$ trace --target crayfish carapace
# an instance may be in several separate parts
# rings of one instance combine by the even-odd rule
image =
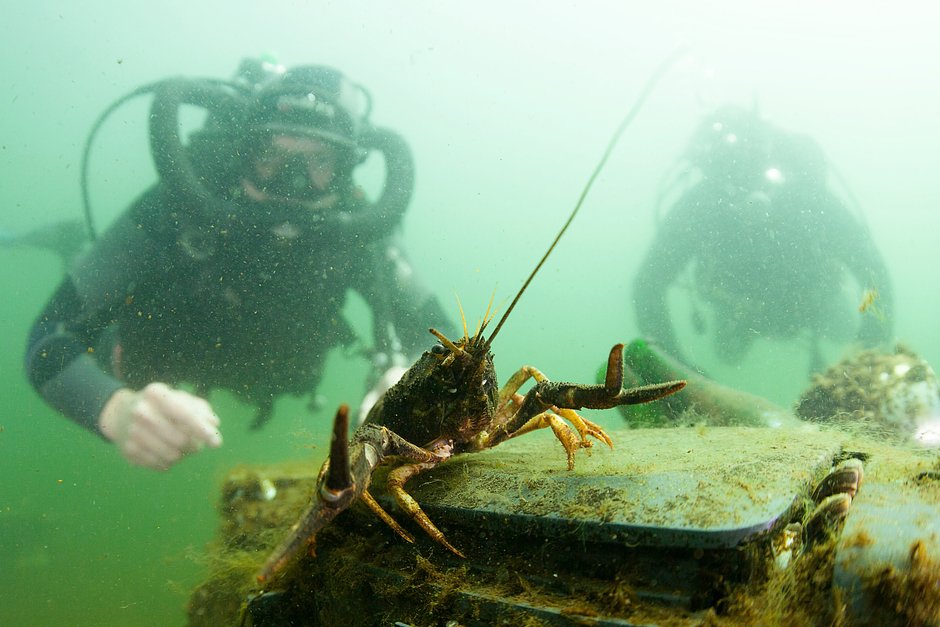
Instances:
[[[551,382],[538,369],[523,365],[500,389],[490,347],[501,327],[578,212],[590,188],[623,130],[632,120],[656,79],[665,71],[661,67],[618,128],[568,218],[487,339],[483,333],[491,319],[488,312],[476,331],[470,336],[464,323],[464,336],[454,342],[435,329],[429,331],[439,340],[380,398],[348,441],[348,407],[340,406],[335,419],[329,459],[321,469],[312,503],[256,576],[259,582],[266,582],[338,514],[359,498],[406,541],[413,542],[412,536],[384,511],[368,490],[374,469],[386,462],[398,464],[388,473],[387,488],[403,511],[409,514],[430,536],[457,555],[462,557],[403,487],[410,479],[458,454],[489,449],[507,440],[541,428],[550,428],[566,450],[568,468],[573,469],[575,451],[592,445],[591,436],[612,447],[612,442],[603,429],[574,411],[583,408],[599,409],[654,401],[684,388],[684,380],[623,389],[623,344],[611,348],[604,385]],[[518,391],[531,377],[536,383],[524,396]]]

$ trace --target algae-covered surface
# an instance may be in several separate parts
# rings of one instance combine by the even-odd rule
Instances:
[[[910,448],[901,456],[897,448],[881,442],[867,445],[866,487],[859,492],[836,549],[835,582],[843,589],[847,614],[852,617],[864,617],[873,624],[898,625],[940,625],[940,463],[934,450]]]
[[[189,610],[190,624],[301,625],[361,624],[696,625],[853,625],[875,615],[884,624],[940,625],[937,536],[932,522],[904,518],[902,503],[915,503],[918,511],[940,510],[940,465],[934,452],[902,447],[859,430],[807,427],[771,429],[712,427],[610,431],[615,450],[600,445],[578,453],[574,470],[567,471],[564,452],[548,431],[523,437],[482,453],[459,456],[413,479],[406,487],[466,559],[458,558],[421,532],[383,491],[385,471],[376,472],[372,490],[382,504],[415,536],[415,544],[406,543],[362,506],[354,505],[319,533],[315,543],[263,589],[252,578],[261,562],[292,525],[314,491],[317,463],[235,469],[222,491],[222,528],[211,555],[214,575],[192,593]],[[847,457],[863,461],[866,470],[842,532],[842,519],[834,520],[822,536],[806,537],[783,562],[778,547],[788,531],[809,519],[813,486],[836,464]],[[841,583],[832,573],[849,572]],[[885,551],[866,551],[883,542]],[[899,543],[894,528],[907,533]],[[871,511],[881,512],[872,528]]]
[[[194,592],[190,607],[191,625],[206,625],[245,619],[246,624],[330,624],[341,619],[381,624],[380,616],[414,624],[434,624],[449,617],[461,617],[474,625],[522,618],[532,624],[562,624],[598,616],[622,625],[628,617],[663,624],[697,624],[718,619],[715,610],[732,589],[767,579],[764,571],[772,534],[801,515],[807,492],[842,450],[842,435],[811,426],[804,429],[694,428],[610,431],[615,450],[600,445],[578,452],[574,471],[567,471],[564,452],[548,431],[527,436],[482,453],[460,456],[412,480],[406,487],[451,541],[469,556],[461,561],[425,535],[382,493],[383,472],[376,473],[373,491],[386,508],[417,537],[414,545],[405,543],[362,507],[354,506],[318,535],[314,555],[302,555],[264,591],[253,581],[253,574],[272,546],[287,532],[312,492],[318,465],[237,469],[223,488],[223,523],[215,555],[217,573]]]
[[[765,578],[732,591],[726,602],[726,618],[722,623],[752,625],[772,624],[803,625],[940,625],[940,479],[940,464],[935,450],[899,445],[876,425],[843,425],[844,448],[840,457],[853,457],[864,460],[864,478],[841,529],[821,542],[804,550],[787,570],[769,567]]]
[[[487,513],[597,523],[608,534],[621,534],[624,541],[675,546],[734,546],[748,534],[767,528],[789,509],[797,495],[819,474],[827,469],[842,443],[839,434],[810,427],[793,430],[700,427],[692,428],[611,431],[615,450],[595,445],[588,454],[579,453],[574,471],[566,471],[561,446],[552,446],[550,434],[513,441],[504,446],[444,464],[414,481],[411,491],[421,503]]]

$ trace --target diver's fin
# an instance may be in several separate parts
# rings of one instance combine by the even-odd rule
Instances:
[[[0,231],[0,247],[10,248],[15,247],[31,247],[49,251],[59,256],[65,266],[69,266],[74,258],[82,251],[89,241],[88,233],[84,223],[80,220],[64,220],[42,225],[24,233],[17,233],[5,230]]]

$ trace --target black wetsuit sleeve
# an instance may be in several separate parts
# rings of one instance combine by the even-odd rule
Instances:
[[[71,279],[65,279],[33,326],[29,336],[25,359],[25,369],[30,383],[49,405],[82,426],[101,435],[98,429],[98,417],[107,401],[119,389],[124,386],[119,380],[103,371],[93,354],[95,342],[99,330],[76,322],[83,318],[81,301]]]
[[[27,376],[33,387],[50,406],[79,424],[101,435],[98,429],[98,418],[105,404],[117,389],[125,386],[101,364],[109,364],[109,356],[95,354],[101,350],[103,335],[112,326],[119,308],[123,306],[128,287],[141,278],[134,259],[144,258],[153,244],[133,216],[133,211],[118,220],[72,269],[35,322],[29,335],[24,364]]]
[[[667,302],[667,291],[697,253],[701,239],[708,237],[707,226],[699,214],[708,215],[708,207],[700,207],[695,195],[699,190],[693,189],[678,200],[668,213],[659,227],[635,278],[633,288],[633,300],[639,331],[644,337],[653,341],[674,357],[681,360],[683,356],[678,343]]]

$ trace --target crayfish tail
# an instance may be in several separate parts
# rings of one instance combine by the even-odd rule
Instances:
[[[349,425],[349,407],[343,403],[338,409],[335,417],[330,452],[328,469],[325,486],[328,490],[335,492],[342,492],[353,485],[351,474],[349,458],[348,429]]]

